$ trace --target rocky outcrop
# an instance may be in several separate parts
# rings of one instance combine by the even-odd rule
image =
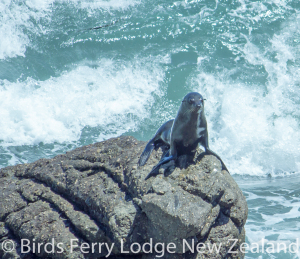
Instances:
[[[145,167],[137,168],[137,162],[146,144],[131,137],[125,136],[82,147],[50,159],[41,159],[33,163],[4,168],[0,170],[0,258],[107,258],[199,258],[244,258],[238,247],[245,241],[244,225],[247,217],[247,206],[245,198],[235,182],[228,172],[221,169],[221,162],[214,156],[197,155],[192,163],[187,164],[187,158],[179,158],[176,166],[171,162],[161,167],[157,176],[144,180],[153,167],[160,159],[161,151],[154,151]]]

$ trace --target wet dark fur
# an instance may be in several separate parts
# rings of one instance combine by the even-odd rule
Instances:
[[[153,138],[147,144],[139,160],[139,166],[143,166],[148,160],[153,149],[158,148],[160,144],[165,147],[170,147],[169,151],[166,154],[155,167],[154,167],[146,178],[147,179],[152,176],[156,175],[157,169],[163,164],[175,159],[181,155],[190,155],[194,152],[199,144],[204,147],[206,153],[216,156],[221,162],[224,169],[228,171],[225,165],[219,156],[211,150],[209,148],[208,139],[207,124],[204,112],[204,99],[199,93],[193,92],[186,95],[183,100],[178,112],[176,118],[165,123],[160,127]]]

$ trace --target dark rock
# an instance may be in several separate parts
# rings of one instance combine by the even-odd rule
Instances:
[[[235,182],[227,171],[221,171],[221,162],[215,156],[196,156],[193,162],[185,157],[179,158],[176,165],[172,162],[162,166],[159,170],[160,174],[145,181],[145,177],[158,162],[162,153],[160,150],[154,151],[146,165],[140,168],[137,167],[137,161],[145,146],[145,142],[140,142],[131,137],[120,137],[76,149],[50,159],[41,159],[31,164],[24,164],[0,169],[0,258],[104,258],[109,254],[109,258],[137,258],[141,259],[160,258],[188,259],[193,258],[244,258],[238,247],[245,241],[244,225],[247,217],[247,206],[245,198]],[[142,251],[136,252],[140,246]]]

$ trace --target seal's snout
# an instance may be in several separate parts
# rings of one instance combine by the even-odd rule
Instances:
[[[201,100],[198,100],[195,104],[198,109],[202,107],[203,105],[203,100],[199,99]]]

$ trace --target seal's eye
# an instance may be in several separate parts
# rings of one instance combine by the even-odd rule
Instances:
[[[194,101],[194,98],[190,98],[189,101],[190,104],[194,103],[195,99]]]

